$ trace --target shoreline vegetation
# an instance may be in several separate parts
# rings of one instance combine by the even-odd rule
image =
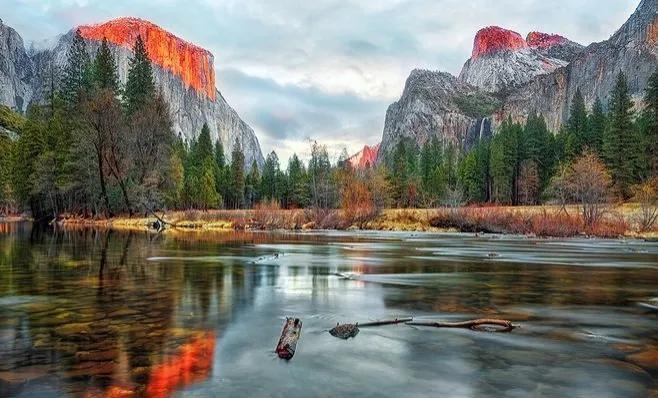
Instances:
[[[418,140],[402,134],[370,164],[355,169],[345,147],[337,158],[325,145],[309,138],[310,150],[301,157],[293,154],[284,170],[275,151],[269,152],[261,164],[254,158],[249,165],[239,138],[232,143],[213,136],[208,125],[187,137],[174,132],[166,99],[158,92],[142,37],[136,38],[125,84],[120,82],[111,48],[104,40],[93,58],[78,31],[72,40],[59,84],[51,84],[44,104],[31,104],[24,116],[0,105],[0,154],[0,180],[0,214],[30,214],[36,222],[131,229],[240,230],[349,230],[461,231],[558,237],[581,236],[611,237],[652,235],[658,224],[658,71],[649,79],[641,107],[634,107],[626,76],[620,71],[606,107],[597,99],[590,110],[579,90],[575,91],[566,121],[558,131],[550,131],[543,115],[532,112],[523,120],[501,119],[494,135],[466,143],[437,134]]]
[[[256,209],[244,210],[198,210],[176,211],[158,214],[167,224],[164,231],[195,232],[262,231],[285,230],[290,231],[339,230],[482,233],[507,234],[552,238],[582,237],[658,239],[658,226],[644,232],[640,226],[641,208],[639,204],[627,203],[608,207],[595,225],[587,228],[579,207],[572,205],[563,207],[557,205],[535,206],[495,206],[424,209],[387,209],[358,218],[348,217],[343,210],[335,209],[320,210],[306,209],[289,210],[262,206]],[[159,220],[154,215],[130,216],[126,215],[109,218],[85,218],[64,215],[50,223],[66,228],[85,227],[133,231],[157,230],[153,225]],[[15,217],[0,218],[0,222],[13,222],[30,220],[24,217]]]

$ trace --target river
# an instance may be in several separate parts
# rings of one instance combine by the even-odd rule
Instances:
[[[658,314],[645,305],[658,297],[658,244],[632,240],[534,239],[515,236],[367,232],[137,233],[87,229],[43,230],[26,223],[0,224],[0,396],[32,397],[227,396],[261,397],[418,396],[475,397],[658,397]],[[508,334],[394,325],[362,329],[355,339],[337,340],[326,331],[338,323],[363,322],[406,316],[422,319],[461,320],[487,317],[512,320],[522,326]],[[294,358],[285,362],[273,353],[286,316],[301,317],[303,328]]]

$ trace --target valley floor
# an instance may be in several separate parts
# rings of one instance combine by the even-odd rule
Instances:
[[[606,208],[602,219],[591,227],[585,227],[578,206],[537,206],[507,207],[503,206],[487,207],[465,207],[454,209],[387,209],[375,214],[346,216],[344,212],[339,210],[285,210],[277,209],[186,211],[174,211],[157,215],[166,222],[166,230],[189,231],[275,230],[370,230],[379,231],[478,232],[553,237],[591,236],[612,238],[629,237],[658,239],[658,225],[649,231],[639,231],[640,209],[637,204],[624,204]],[[70,227],[107,227],[115,229],[139,231],[153,229],[157,218],[143,214],[131,217],[123,216],[107,219],[82,219],[74,217],[63,217],[56,222],[60,225]]]

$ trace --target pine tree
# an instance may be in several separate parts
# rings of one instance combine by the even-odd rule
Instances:
[[[215,142],[214,152],[215,170],[216,187],[221,196],[226,199],[227,197],[228,183],[226,162],[225,161],[224,149],[220,139]]]
[[[601,100],[597,97],[592,108],[592,112],[588,120],[588,145],[591,150],[601,154],[603,145],[603,137],[606,129],[607,119]]]
[[[230,193],[232,206],[236,209],[240,209],[244,207],[245,176],[244,169],[244,155],[240,143],[236,140],[232,153],[230,172]]]
[[[646,144],[646,157],[648,164],[650,175],[655,177],[658,176],[658,70],[651,75],[645,93],[644,102],[646,107],[644,113],[644,120],[646,124],[644,141]]]
[[[296,154],[293,154],[288,163],[287,175],[288,181],[287,185],[288,187],[288,206],[295,208],[302,208],[308,205],[309,201],[309,186],[307,174],[303,164]]]
[[[280,172],[280,167],[278,157],[276,152],[272,151],[267,157],[264,164],[260,188],[260,195],[263,200],[279,200],[283,187],[277,186],[279,185],[278,176]]]
[[[587,135],[588,131],[587,124],[587,112],[584,99],[579,88],[578,88],[572,100],[568,125],[569,138],[567,141],[567,157],[573,157],[579,155],[582,151],[584,146],[588,144],[589,141]]]
[[[512,120],[510,118],[502,124],[500,130],[494,137],[491,143],[491,148],[490,163],[492,182],[492,199],[498,203],[513,203],[514,197],[516,172],[518,160],[518,137]]]
[[[214,149],[210,135],[210,131],[208,126],[205,122],[202,127],[201,132],[198,138],[196,148],[196,155],[198,159],[198,164],[201,165],[208,159],[215,161],[216,159]]]
[[[115,93],[118,91],[119,84],[118,83],[118,77],[116,63],[108,44],[107,39],[104,38],[96,54],[93,64],[93,74],[95,86],[100,89],[108,89]]]
[[[467,200],[482,203],[489,200],[489,154],[490,150],[489,145],[489,140],[480,140],[460,162],[459,168],[459,183],[463,188]]]
[[[218,206],[220,201],[220,198],[215,185],[214,166],[213,158],[206,158],[203,163],[201,170],[201,174],[199,182],[199,200],[201,207],[205,209],[214,208]]]
[[[260,200],[259,193],[259,188],[261,180],[259,169],[256,160],[253,160],[251,165],[250,170],[245,180],[245,200],[247,208],[251,208]]]
[[[92,75],[92,66],[85,42],[78,29],[74,35],[73,39],[67,53],[67,58],[63,73],[63,80],[62,95],[67,105],[72,106],[79,101],[81,93],[90,88]]]
[[[137,110],[147,102],[153,99],[155,95],[155,85],[153,76],[151,63],[142,38],[138,35],[133,50],[134,55],[130,62],[124,96],[124,100],[127,114],[131,114]]]
[[[442,150],[441,145],[437,137],[433,137],[424,144],[421,151],[419,165],[419,170],[422,190],[425,197],[425,204],[431,206],[435,204],[443,193],[444,189],[444,180],[441,172],[442,160]]]
[[[407,195],[410,177],[409,157],[404,140],[400,140],[396,145],[392,160],[392,183],[394,199],[396,202],[398,207],[407,207]]]
[[[635,145],[633,141],[635,134],[632,119],[633,115],[632,110],[633,104],[630,97],[626,78],[624,74],[620,72],[611,96],[610,105],[610,119],[608,128],[604,136],[603,153],[605,160],[611,171],[615,185],[622,196],[626,198],[630,196],[630,187],[634,179],[636,164],[637,153],[634,153]]]
[[[534,164],[539,177],[539,184],[538,189],[540,193],[547,187],[554,170],[555,164],[555,157],[553,145],[553,136],[549,131],[543,116],[532,113],[529,116],[522,134],[522,138],[524,151],[523,154],[519,154],[519,164],[524,160],[531,160]]]

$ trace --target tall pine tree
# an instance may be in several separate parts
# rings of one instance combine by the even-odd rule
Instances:
[[[118,77],[116,63],[113,55],[110,49],[106,38],[104,38],[96,54],[93,64],[93,74],[95,86],[100,89],[107,89],[116,93],[118,90]]]
[[[86,44],[78,29],[74,35],[73,39],[67,53],[67,58],[63,73],[62,90],[62,95],[67,105],[71,106],[76,104],[79,100],[82,93],[90,88],[92,79],[92,67],[89,55],[87,51]]]
[[[130,62],[124,96],[124,100],[127,114],[132,114],[147,102],[151,100],[155,97],[155,85],[153,76],[151,63],[141,35],[137,37],[133,50],[134,55]]]
[[[587,113],[584,99],[579,88],[578,88],[575,93],[571,103],[570,114],[568,122],[568,138],[566,144],[566,151],[568,157],[572,158],[578,155],[582,152],[584,146],[588,144]]]
[[[633,123],[633,104],[630,97],[627,80],[624,74],[620,72],[617,77],[616,83],[612,93],[609,107],[610,111],[610,119],[608,128],[604,136],[603,149],[604,158],[611,171],[614,183],[620,194],[626,198],[630,196],[630,187],[634,179],[637,155],[634,151],[636,145],[633,141],[635,134]]]
[[[658,70],[649,79],[647,88],[645,94],[644,100],[646,108],[645,107],[644,115],[646,126],[645,130],[646,156],[650,173],[654,177],[658,177]]]
[[[244,154],[237,138],[233,148],[230,169],[230,194],[232,207],[236,209],[240,209],[244,207],[245,178],[244,163]]]

